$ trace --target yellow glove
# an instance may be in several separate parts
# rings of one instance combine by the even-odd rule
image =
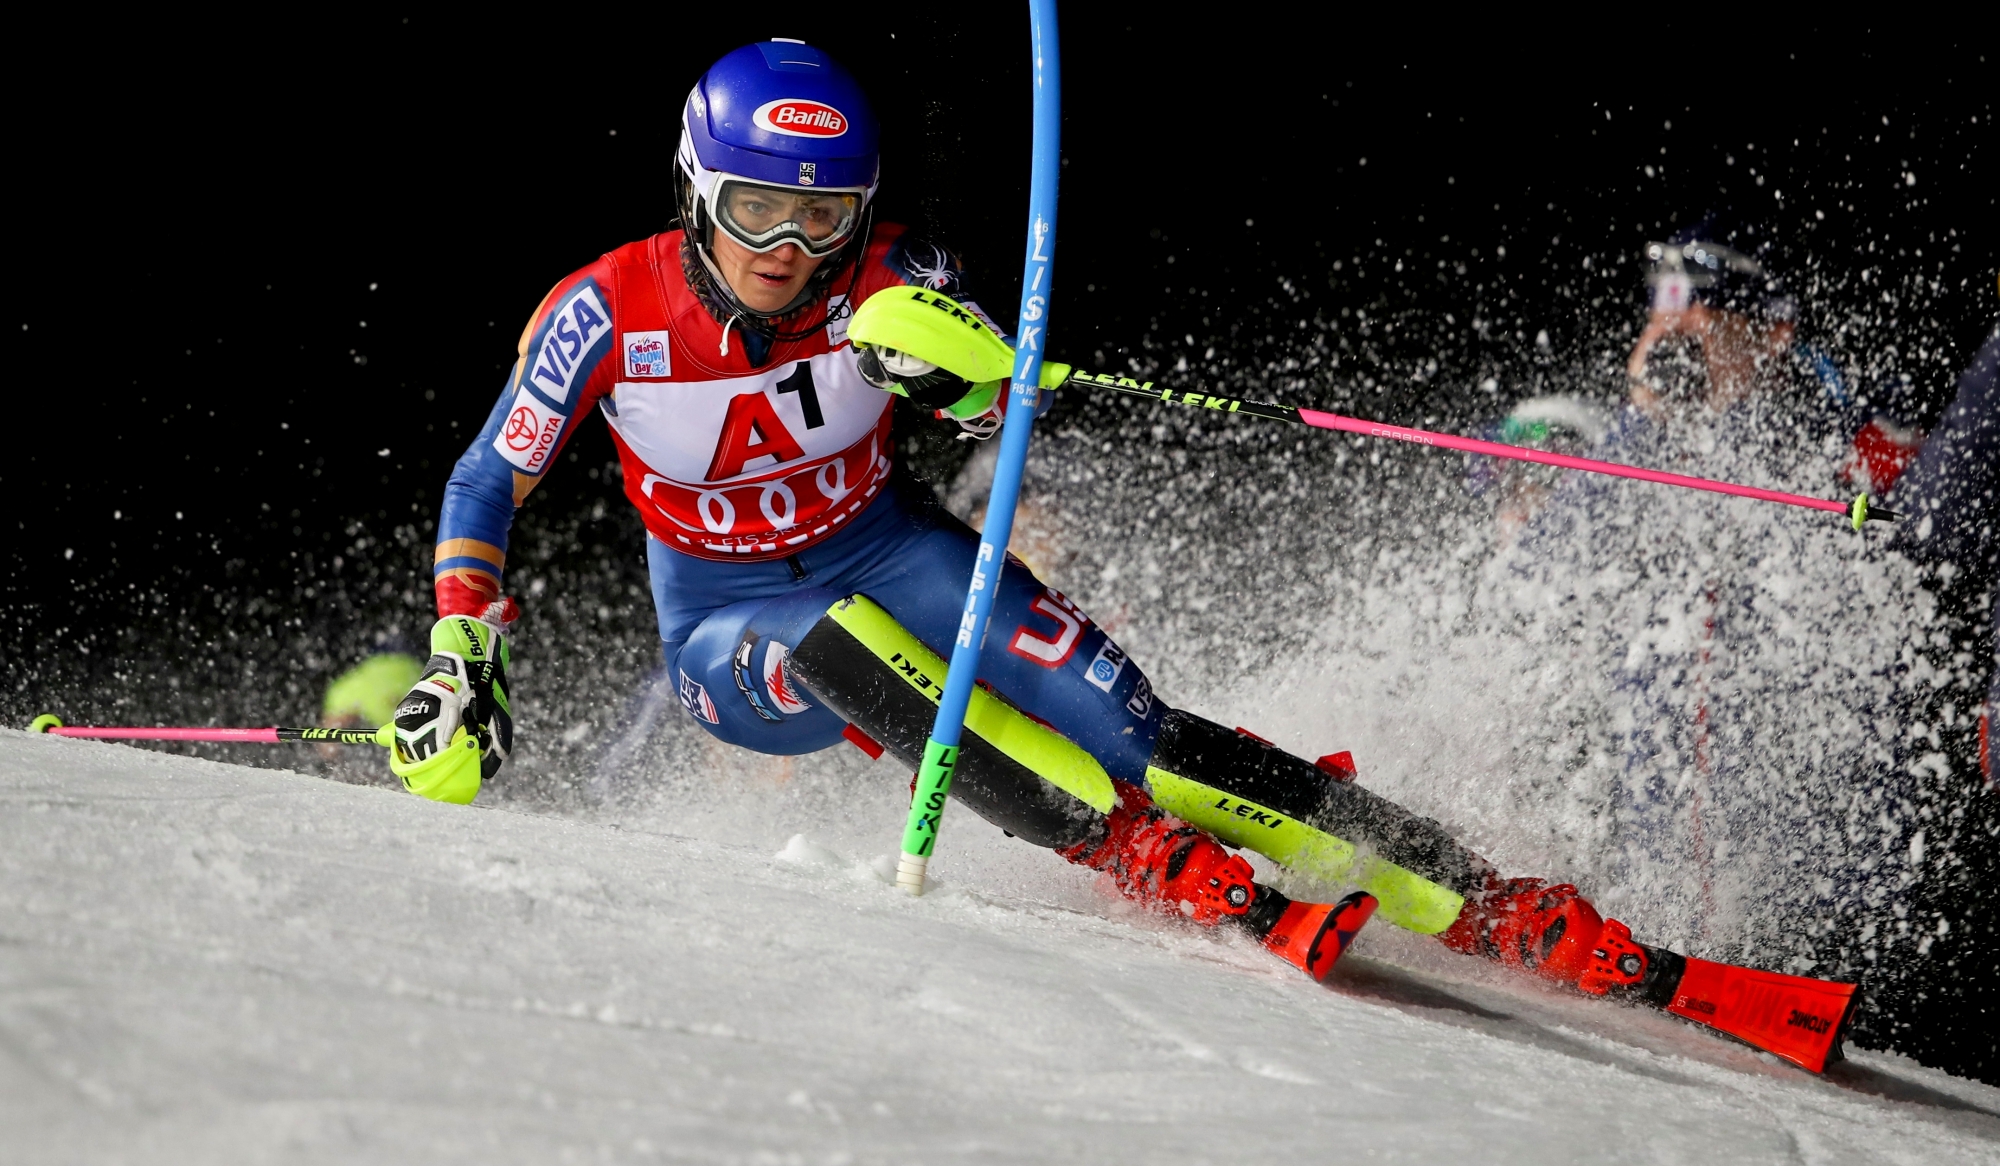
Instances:
[[[391,768],[411,792],[435,800],[466,804],[475,798],[484,779],[494,776],[512,748],[512,720],[506,673],[509,651],[500,626],[467,616],[450,616],[438,621],[431,634],[432,654],[422,674],[395,711]]]

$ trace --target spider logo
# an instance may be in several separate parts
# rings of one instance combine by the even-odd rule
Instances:
[[[925,289],[935,291],[941,290],[956,280],[957,274],[953,268],[950,254],[936,245],[926,244],[931,252],[931,258],[927,263],[919,262],[913,254],[905,253],[905,264],[909,275]]]

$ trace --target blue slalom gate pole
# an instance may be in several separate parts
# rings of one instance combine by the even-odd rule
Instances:
[[[1060,64],[1055,0],[1029,0],[1033,62],[1033,140],[1029,224],[1014,368],[996,469],[979,546],[943,692],[923,760],[905,829],[896,883],[915,896],[922,893],[928,860],[934,852],[941,815],[948,797],[962,733],[1014,517],[1021,479],[1040,397],[1039,382],[1049,314],[1060,154]]]

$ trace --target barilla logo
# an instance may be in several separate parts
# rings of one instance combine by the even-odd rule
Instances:
[[[767,131],[793,136],[817,138],[830,138],[844,135],[848,128],[848,119],[839,110],[820,102],[808,99],[790,98],[769,102],[759,107],[753,115],[753,124]]]

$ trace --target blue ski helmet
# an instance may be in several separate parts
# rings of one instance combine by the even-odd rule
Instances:
[[[718,60],[688,94],[677,156],[682,223],[710,265],[713,233],[719,227],[750,251],[766,252],[789,243],[816,257],[833,256],[865,232],[867,209],[879,177],[878,128],[866,98],[856,81],[825,53],[796,40],[777,39],[741,47]]]

